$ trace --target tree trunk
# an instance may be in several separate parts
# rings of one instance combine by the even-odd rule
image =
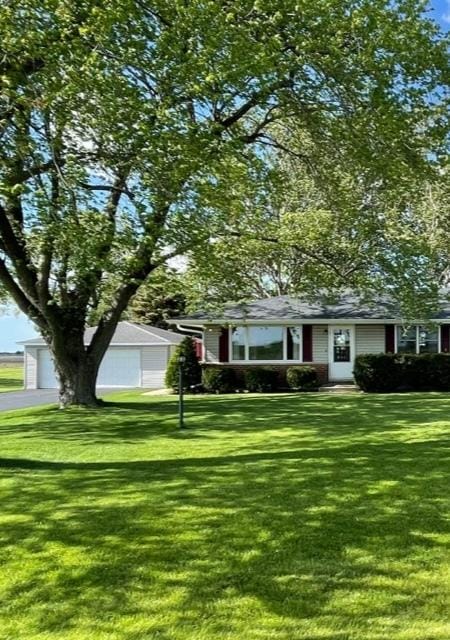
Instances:
[[[59,401],[61,409],[71,406],[81,406],[94,407],[100,404],[96,396],[96,381],[101,359],[97,360],[92,354],[88,354],[81,337],[77,335],[75,339],[62,341],[55,339],[50,346],[54,361],[57,377],[59,381]]]
[[[60,383],[59,392],[59,403],[61,408],[66,408],[70,406],[79,406],[94,407],[99,405],[96,395],[96,388],[97,370],[91,366],[86,362],[79,362],[77,366],[59,362],[56,366],[57,374]]]

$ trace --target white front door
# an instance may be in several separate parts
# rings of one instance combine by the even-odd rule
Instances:
[[[354,331],[354,326],[350,325],[344,326],[329,326],[329,379],[333,381],[353,380],[353,370],[355,346]]]

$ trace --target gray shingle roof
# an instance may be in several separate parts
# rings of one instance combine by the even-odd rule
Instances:
[[[141,324],[125,321],[118,324],[110,344],[113,345],[134,345],[138,346],[153,345],[178,345],[186,336],[171,331],[167,331],[162,329]],[[20,342],[20,344],[30,345],[40,345],[45,343],[41,337]],[[85,333],[85,344],[89,344],[92,337],[95,331],[95,327],[87,329]]]
[[[403,317],[398,306],[386,297],[380,297],[370,302],[364,301],[354,293],[347,293],[340,296],[337,301],[332,303],[322,302],[312,302],[305,299],[284,296],[274,297],[226,307],[222,311],[215,314],[202,312],[196,312],[188,317],[175,319],[177,323],[188,325],[190,321],[197,323],[201,321],[210,322],[227,320],[231,322],[238,320],[253,321],[272,320],[276,321],[289,320],[341,320],[345,319],[354,320],[399,320]],[[433,319],[445,320],[450,319],[450,303],[447,299],[443,299],[439,310],[433,315]]]

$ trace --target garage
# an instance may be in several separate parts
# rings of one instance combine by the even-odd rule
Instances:
[[[97,381],[97,387],[136,388],[140,387],[152,389],[163,388],[166,369],[171,355],[178,344],[184,339],[183,335],[153,327],[124,321],[119,324],[108,349],[101,364]],[[41,338],[23,342],[25,350],[25,387],[31,389],[39,388],[44,389],[58,388],[58,384],[50,351]],[[85,343],[89,344],[96,328],[91,328],[86,331]]]

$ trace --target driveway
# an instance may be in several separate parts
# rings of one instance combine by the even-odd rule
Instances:
[[[48,404],[53,404],[58,402],[58,390],[41,389],[36,390],[26,390],[11,392],[6,392],[0,393],[0,411],[5,411],[19,409]],[[119,388],[102,388],[97,391],[98,395],[101,397],[108,393],[111,393],[123,390]]]

